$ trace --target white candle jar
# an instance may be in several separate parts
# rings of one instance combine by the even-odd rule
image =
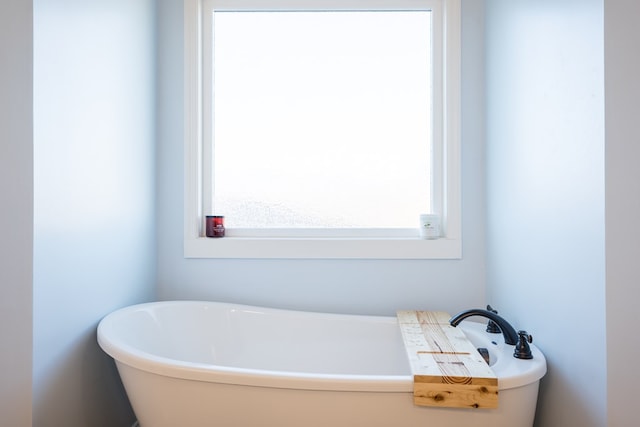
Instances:
[[[441,235],[441,229],[440,216],[437,214],[421,214],[419,223],[420,237],[424,239],[438,239]]]

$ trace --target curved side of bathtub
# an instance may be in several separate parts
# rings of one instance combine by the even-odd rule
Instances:
[[[174,306],[189,307],[194,310],[200,309],[203,304],[217,309],[252,312],[279,313],[310,318],[316,318],[320,321],[326,316],[345,321],[356,318],[378,323],[394,322],[392,318],[373,316],[330,315],[319,313],[298,312],[213,302],[185,301],[172,301],[142,304],[123,308],[108,315],[98,325],[98,342],[102,349],[119,363],[162,376],[192,380],[235,385],[313,390],[412,392],[412,379],[408,371],[398,375],[365,375],[331,374],[311,372],[293,372],[282,370],[272,370],[256,369],[250,366],[242,367],[198,362],[160,356],[130,343],[135,339],[121,340],[122,334],[134,334],[138,340],[146,340],[150,337],[143,331],[135,331],[136,326],[127,323],[136,321],[135,317],[143,312],[145,316],[157,317],[156,309]],[[145,347],[153,347],[153,344],[146,342]]]
[[[529,361],[518,360],[512,357],[513,346],[505,346],[499,335],[488,337],[481,324],[466,321],[460,326],[474,344],[480,340],[496,358],[493,368],[499,380],[500,400],[498,409],[425,408],[413,405],[413,384],[397,323],[394,317],[344,315],[300,312],[209,302],[182,301],[150,303],[123,308],[105,317],[98,326],[98,342],[105,352],[114,358],[128,395],[142,427],[219,425],[224,426],[270,425],[284,427],[303,425],[307,427],[336,426],[407,426],[430,424],[455,427],[461,425],[531,427],[535,413],[539,381],[546,371],[545,357],[533,345],[534,359]],[[182,348],[182,344],[208,346],[212,329],[231,329],[224,338],[235,338],[234,323],[244,314],[258,316],[243,325],[243,332],[253,333],[261,327],[263,333],[282,326],[281,320],[303,331],[310,326],[324,332],[322,345],[329,343],[334,332],[340,334],[336,342],[346,345],[353,334],[374,335],[374,346],[365,348],[367,368],[358,374],[333,373],[333,368],[323,371],[305,370],[296,364],[298,355],[279,365],[281,369],[253,369],[249,366],[226,366],[205,361]],[[288,349],[270,346],[271,336],[262,337],[257,348],[278,358]],[[320,355],[314,363],[326,363]],[[162,343],[161,337],[177,341]],[[350,327],[352,335],[343,336]],[[354,360],[360,364],[360,353]]]

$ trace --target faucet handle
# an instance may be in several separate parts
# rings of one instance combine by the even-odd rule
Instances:
[[[532,359],[533,357],[529,344],[533,342],[533,337],[523,330],[518,331],[519,338],[514,350],[514,357],[520,359]]]
[[[489,320],[487,324],[486,331],[486,332],[490,333],[497,334],[501,333],[501,331],[497,324],[491,320]],[[498,314],[498,311],[494,309],[489,305],[486,306],[487,311],[494,312],[492,313]]]

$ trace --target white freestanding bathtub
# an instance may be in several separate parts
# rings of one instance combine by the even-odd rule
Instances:
[[[531,427],[534,419],[539,381],[546,371],[546,362],[541,352],[532,344],[533,360],[520,360],[512,357],[514,347],[503,343],[502,336],[484,332],[485,324],[465,321],[459,326],[475,345],[489,349],[492,367],[499,380],[499,407],[495,409],[462,409],[418,407],[413,404],[412,379],[406,353],[395,317],[326,314],[272,309],[212,302],[175,301],[144,304],[121,309],[106,316],[98,326],[98,341],[103,350],[114,358],[132,406],[142,427],[261,426],[348,427],[459,426],[490,427]]]

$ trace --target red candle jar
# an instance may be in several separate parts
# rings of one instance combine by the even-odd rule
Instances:
[[[206,216],[206,236],[215,238],[220,237],[225,237],[224,216]]]

